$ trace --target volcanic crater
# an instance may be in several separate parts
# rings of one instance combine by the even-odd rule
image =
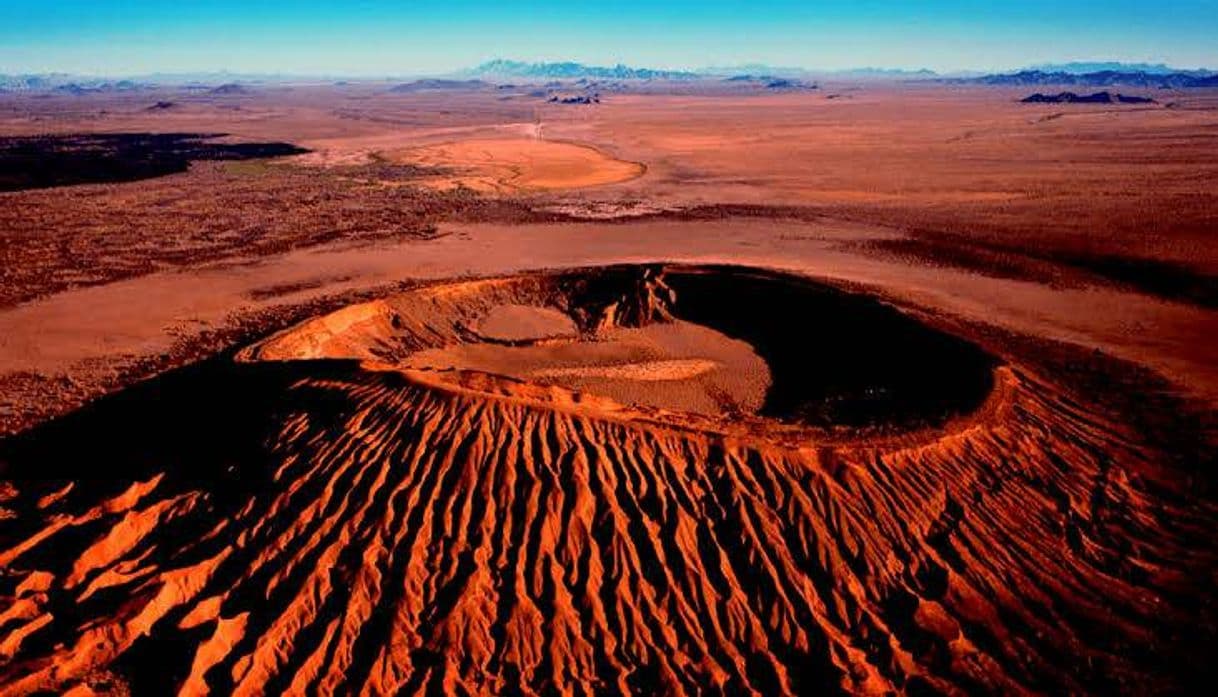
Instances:
[[[868,296],[777,273],[729,266],[626,265],[440,284],[349,307],[281,333],[240,353],[244,360],[354,359],[431,373],[426,379],[468,382],[471,373],[483,373],[482,380],[508,378],[572,392],[568,400],[603,397],[680,421],[689,412],[707,417],[750,418],[836,430],[901,431],[936,425],[980,407],[992,390],[998,361],[975,345],[938,330]]]
[[[1205,563],[1196,538],[1211,513],[1188,509],[1147,475],[1155,455],[1118,416],[1087,408],[1069,391],[1022,366],[876,298],[795,276],[747,268],[653,264],[542,272],[420,287],[317,317],[228,356],[179,370],[4,442],[0,457],[9,486],[0,497],[0,693],[121,688],[139,694],[364,694],[516,692],[808,693],[1095,691],[1116,686],[1137,692],[1196,657],[1169,628],[1189,625],[1189,571]]]

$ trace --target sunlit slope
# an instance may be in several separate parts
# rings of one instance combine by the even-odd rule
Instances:
[[[933,691],[1059,692],[1170,689],[1161,679],[1189,656],[1164,629],[1189,623],[1188,576],[1209,552],[1194,546],[1208,518],[1140,475],[1155,457],[1126,427],[1083,406],[1055,385],[1020,367],[998,366],[982,403],[937,427],[880,434],[870,425],[853,436],[761,416],[683,414],[481,372],[410,369],[391,362],[315,360],[222,364],[196,382],[159,387],[108,416],[102,411],[49,439],[17,442],[5,452],[12,479],[3,526],[0,693],[58,692],[80,684],[151,694],[364,694],[505,692],[766,693]],[[181,425],[155,447],[118,443],[161,421]],[[64,464],[62,454],[92,451],[99,459]],[[229,412],[213,412],[240,385]],[[62,434],[97,440],[74,448]],[[639,285],[652,298],[665,295],[650,282]]]

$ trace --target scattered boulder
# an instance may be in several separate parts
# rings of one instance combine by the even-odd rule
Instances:
[[[809,83],[799,80],[794,80],[782,78],[777,78],[766,82],[765,87],[771,90],[811,90],[820,89],[816,83]]]
[[[590,95],[567,95],[569,96],[557,95],[551,96],[547,101],[551,103],[579,105],[600,104],[600,97],[599,93],[594,93]]]

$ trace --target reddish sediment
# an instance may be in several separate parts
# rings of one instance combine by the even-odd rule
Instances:
[[[1172,689],[1161,673],[1190,655],[1162,633],[1190,622],[1189,573],[1206,561],[1194,538],[1213,515],[1161,489],[1147,476],[1156,455],[1119,418],[1090,409],[1049,380],[867,298],[780,275],[737,269],[632,267],[451,283],[351,307],[267,339],[184,388],[155,387],[101,427],[66,427],[78,436],[102,434],[137,411],[191,410],[240,383],[248,399],[196,426],[213,441],[124,448],[112,462],[75,463],[86,475],[66,490],[63,438],[31,436],[5,450],[11,481],[0,559],[0,695],[106,687],[150,694],[695,693],[1085,692]],[[542,381],[455,366],[411,366],[419,353],[483,342],[478,321],[508,304],[564,313],[578,332],[564,339],[546,321],[500,349],[567,341],[592,345],[617,331],[687,321],[752,346],[773,380],[761,403],[716,411],[634,404],[571,388],[562,367]],[[795,349],[778,341],[784,326],[788,344],[813,335],[833,346]],[[674,373],[668,382],[697,381],[726,367]],[[768,311],[752,301],[776,294],[798,304]],[[894,366],[867,371],[864,364],[886,351]],[[626,368],[609,379],[647,381]]]

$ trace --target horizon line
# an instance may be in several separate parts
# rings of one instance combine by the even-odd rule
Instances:
[[[380,72],[348,71],[236,70],[229,68],[199,69],[179,69],[102,72],[97,73],[60,70],[1,69],[0,75],[11,77],[22,76],[64,76],[97,79],[117,79],[227,75],[237,78],[264,77],[307,79],[345,79],[368,80],[410,78],[443,77],[476,72],[481,67],[497,62],[514,63],[530,66],[573,64],[590,69],[605,69],[622,68],[660,72],[711,75],[735,69],[762,68],[786,71],[799,71],[811,74],[842,75],[861,72],[926,73],[944,77],[963,74],[1004,74],[1043,69],[1047,67],[1078,65],[1092,63],[1165,68],[1175,72],[1216,71],[1208,66],[1177,66],[1165,61],[1105,58],[1050,61],[999,68],[965,68],[947,69],[878,65],[861,65],[844,68],[831,68],[773,64],[762,61],[747,61],[723,64],[680,67],[654,67],[620,61],[613,63],[587,63],[572,59],[530,60],[496,57],[462,67],[414,72],[409,70]]]

